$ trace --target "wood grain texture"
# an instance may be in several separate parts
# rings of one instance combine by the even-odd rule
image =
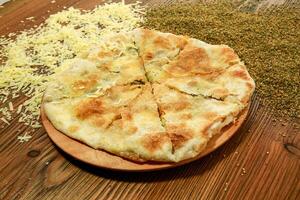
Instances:
[[[0,123],[0,199],[8,200],[15,199],[62,199],[66,200],[87,199],[238,199],[296,199],[300,199],[300,134],[293,124],[299,124],[299,121],[292,121],[283,125],[279,120],[275,121],[271,111],[266,107],[262,107],[259,98],[254,94],[248,119],[243,125],[238,133],[229,142],[213,153],[199,160],[178,168],[168,170],[138,174],[113,172],[93,167],[75,160],[64,153],[52,143],[43,129],[34,130],[33,138],[28,143],[19,143],[15,138],[25,131],[29,132],[33,130],[17,123],[17,115],[12,124],[8,126]],[[87,9],[102,2],[98,0],[56,0],[56,5],[44,0],[17,0],[0,7],[0,35],[32,27],[32,22],[18,23],[27,17],[34,16],[38,19],[34,23],[39,24],[50,14],[61,10],[63,6],[72,6]],[[151,0],[145,2],[151,5],[159,3],[173,3],[169,0]],[[14,103],[18,104],[25,99],[19,98]],[[237,5],[241,5],[246,2],[239,1]],[[292,1],[286,0],[285,5]]]

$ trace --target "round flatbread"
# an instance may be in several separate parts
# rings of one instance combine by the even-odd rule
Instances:
[[[67,135],[84,143],[96,149],[100,149],[136,161],[157,161],[176,162],[197,156],[206,146],[207,142],[225,126],[233,122],[241,111],[246,107],[254,90],[255,85],[246,68],[234,51],[226,45],[212,45],[189,37],[143,29],[136,29],[130,32],[116,34],[104,40],[98,45],[92,48],[85,56],[66,61],[64,65],[66,69],[55,76],[48,86],[44,95],[43,104],[46,115],[56,129]]]

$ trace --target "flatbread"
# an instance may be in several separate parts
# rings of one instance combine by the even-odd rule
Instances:
[[[154,30],[138,29],[130,32],[116,34],[103,40],[100,44],[91,48],[90,52],[80,57],[65,62],[66,69],[54,77],[52,82],[48,86],[44,95],[44,111],[54,127],[65,134],[94,148],[104,150],[135,161],[154,161],[177,162],[194,157],[201,153],[210,139],[221,131],[223,127],[233,122],[247,105],[253,92],[255,85],[246,68],[232,49],[225,45],[211,45],[195,39],[184,36],[179,36],[169,33],[163,33]]]

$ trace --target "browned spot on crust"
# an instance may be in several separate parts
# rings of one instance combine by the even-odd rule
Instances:
[[[249,80],[250,78],[245,70],[239,69],[240,70],[236,70],[232,72],[232,76],[240,78],[245,80]]]
[[[177,101],[179,102],[175,102],[167,104],[163,104],[162,107],[163,110],[174,110],[179,111],[183,110],[187,108],[191,105],[189,102],[183,101]]]
[[[228,47],[223,47],[221,52],[222,56],[225,56],[225,63],[227,63],[231,65],[236,64],[236,62],[238,58],[238,57],[232,49]]]
[[[212,71],[210,64],[209,58],[207,54],[204,49],[200,48],[191,47],[187,48],[186,48],[180,53],[179,58],[177,61],[171,63],[171,65],[170,72],[185,73],[189,72],[191,73],[200,74],[204,74],[211,73]]]
[[[122,124],[121,118],[122,120],[122,117],[120,113],[119,113],[119,109],[118,111],[116,108],[115,113],[117,113],[119,114],[115,114],[112,120],[108,123],[107,122],[105,128],[108,128],[112,126],[113,124],[119,127],[120,127],[120,120]]]
[[[154,53],[148,52],[146,54],[145,52],[144,58],[145,60],[149,60],[153,59],[154,55],[152,54]]]
[[[129,121],[132,119],[128,120],[128,118],[126,122],[126,120],[122,114],[122,118],[121,115],[118,115],[118,116],[114,118],[114,119],[111,123],[110,125],[114,124],[113,125],[116,127],[121,128],[126,134],[130,135],[135,134],[138,130],[138,128],[137,127],[133,125],[129,122],[127,121]],[[130,117],[131,118],[131,114]]]
[[[166,49],[171,49],[171,45],[170,41],[166,38],[159,36],[154,39],[154,43],[156,47],[160,47]]]
[[[214,119],[212,118],[207,122],[205,127],[204,127],[202,131],[204,136],[208,137],[206,136],[208,136],[208,131],[215,122],[220,121],[224,121],[226,117],[222,116],[218,117],[214,117]]]
[[[217,69],[211,69],[213,70],[209,73],[205,74],[200,74],[202,78],[205,78],[207,80],[214,80],[224,73],[225,71],[225,69],[219,68]]]
[[[123,120],[122,119],[118,119],[114,121],[113,122],[114,127],[118,128],[123,129],[125,128],[125,124]]]
[[[241,101],[243,104],[247,104],[249,101],[249,97],[251,96],[248,95],[244,96],[241,100]]]
[[[246,82],[246,86],[251,90],[256,86],[252,83],[248,82]]]
[[[111,68],[112,64],[112,63],[110,60],[109,62],[101,63],[101,67],[103,67],[109,70]]]
[[[161,105],[158,105],[158,112],[159,116],[163,116],[165,113],[163,110]]]
[[[122,111],[122,118],[129,121],[132,120],[132,112],[131,114],[130,110],[126,109],[127,110],[124,109],[123,113]]]
[[[175,132],[168,132],[168,135],[172,143],[173,149],[174,152],[176,150],[183,146],[186,142],[192,138],[192,135],[190,131],[184,130],[178,130]]]
[[[140,29],[145,39],[146,38],[147,39],[153,36],[154,35],[154,31],[153,30],[145,29],[142,28]]]
[[[133,152],[120,152],[120,156],[127,158],[131,160],[133,160],[139,162],[144,162],[147,161],[142,158],[137,154]]]
[[[208,131],[212,124],[207,122],[205,126],[205,128],[204,126],[202,133],[203,131],[203,136],[207,137],[208,139]]]
[[[79,128],[79,127],[75,125],[70,125],[72,126],[68,127],[68,131],[72,133],[76,132]]]
[[[122,119],[122,118],[121,114],[117,114],[114,118],[114,120],[118,120]]]
[[[184,123],[180,123],[175,125],[173,124],[168,124],[167,127],[166,126],[168,132],[177,132],[175,131],[180,130],[187,129],[185,124]]]
[[[106,117],[105,119],[105,116],[101,116],[97,115],[92,117],[91,120],[92,124],[96,126],[97,127],[101,127],[106,129],[110,128],[114,123],[114,125],[119,122],[117,121],[123,121],[119,119],[122,119],[121,115],[116,113],[119,113],[118,109],[114,109],[114,110],[109,111],[114,113],[116,114],[111,117]],[[117,127],[119,125],[118,123]]]
[[[183,114],[181,115],[181,119],[186,119],[184,120],[192,119],[192,114],[188,113]]]
[[[85,80],[79,80],[75,82],[74,81],[73,88],[74,90],[78,91],[82,90],[86,90],[90,89],[97,83],[98,75],[94,74],[92,74],[88,76],[87,77]]]
[[[116,49],[109,51],[100,51],[98,54],[98,58],[110,57],[115,56],[119,54],[120,54],[120,50]]]
[[[93,99],[88,100],[80,103],[76,108],[75,113],[76,113],[76,117],[82,120],[86,119],[96,114],[99,115],[103,114],[105,109],[101,100],[97,98],[93,98]]]
[[[128,85],[122,86],[122,85],[120,86],[115,86],[108,89],[105,93],[106,93],[106,97],[110,100],[115,102],[121,100],[125,100],[121,97],[126,97],[126,95],[124,96],[124,93],[129,92],[129,93],[126,94],[130,95],[130,94],[129,90],[130,91],[134,93],[131,93],[132,96],[130,96],[132,98],[128,98],[128,101],[131,101],[140,95],[143,89],[140,85]],[[136,92],[135,94],[134,92],[135,90]]]
[[[134,126],[130,126],[132,127],[129,127],[127,131],[128,131],[129,134],[133,134],[137,132],[138,128]]]
[[[198,82],[193,80],[191,81],[189,81],[187,85],[193,87],[197,86],[197,84]]]
[[[247,90],[246,94],[241,100],[241,101],[243,104],[247,104],[249,102],[251,95],[250,96],[252,89],[253,91],[254,85],[252,83],[248,82],[246,82]]]
[[[217,98],[222,98],[222,99],[229,95],[229,93],[228,89],[224,88],[225,89],[219,88],[217,89],[216,89],[212,92],[214,93],[213,96]]]
[[[98,118],[94,118],[92,121],[93,125],[95,125],[97,127],[102,127],[106,125],[107,123],[107,121],[101,117],[96,117]]]
[[[180,50],[184,49],[184,48],[187,44],[188,43],[186,38],[181,36],[181,37],[178,38],[177,44],[177,48],[182,49]]]
[[[143,142],[143,146],[148,150],[151,152],[161,149],[162,145],[168,141],[168,136],[163,133],[156,133],[158,134],[153,134],[144,136]]]
[[[203,115],[206,119],[211,120],[215,119],[218,115],[214,112],[207,112],[203,113]]]

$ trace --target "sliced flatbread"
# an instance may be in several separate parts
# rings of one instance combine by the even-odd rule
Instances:
[[[246,68],[232,49],[225,45],[211,45],[189,37],[143,29],[137,29],[130,32],[116,34],[105,39],[98,45],[92,47],[90,52],[80,58],[73,59],[65,63],[66,69],[54,77],[45,92],[43,105],[47,116],[53,125],[63,133],[96,149],[100,149],[136,161],[156,161],[177,162],[199,155],[213,136],[221,132],[223,127],[233,122],[247,105],[253,92],[255,85]]]

